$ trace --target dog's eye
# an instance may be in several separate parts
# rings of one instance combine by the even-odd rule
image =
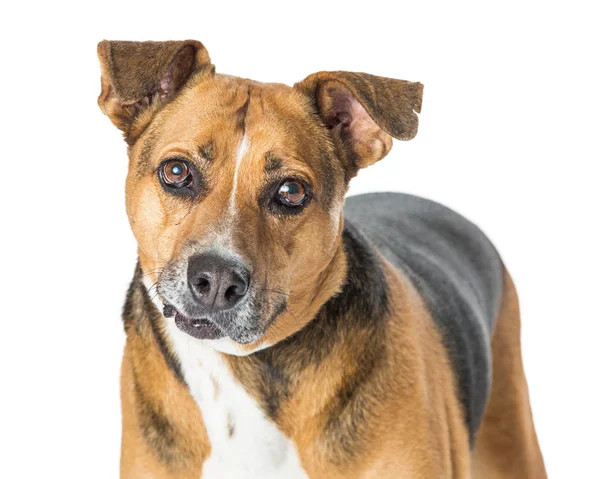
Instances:
[[[161,179],[166,186],[174,188],[181,188],[189,186],[192,181],[192,175],[188,164],[186,161],[179,159],[171,159],[171,160],[164,161],[159,170]]]
[[[294,207],[301,206],[304,202],[307,196],[305,186],[300,181],[294,180],[288,180],[281,184],[278,191],[278,201],[287,206]]]

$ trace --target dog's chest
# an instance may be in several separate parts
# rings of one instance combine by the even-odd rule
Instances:
[[[180,360],[183,374],[193,397],[200,408],[211,445],[211,452],[203,467],[202,479],[231,478],[282,478],[296,479],[308,478],[300,464],[295,445],[265,415],[255,401],[232,376],[218,353],[183,333],[169,322],[168,330],[176,352]]]

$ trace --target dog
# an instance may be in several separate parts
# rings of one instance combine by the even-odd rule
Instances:
[[[206,49],[199,41],[135,42],[103,41],[97,46],[101,69],[100,108],[122,132],[128,146],[129,168],[126,184],[126,209],[140,257],[124,306],[125,347],[121,375],[122,427],[121,477],[128,478],[545,478],[546,474],[534,427],[521,357],[519,308],[515,287],[497,251],[478,228],[458,214],[432,201],[404,194],[368,194],[344,199],[350,180],[362,169],[385,157],[394,139],[409,140],[416,136],[423,91],[422,84],[343,71],[314,73],[293,86],[258,82],[216,73]]]

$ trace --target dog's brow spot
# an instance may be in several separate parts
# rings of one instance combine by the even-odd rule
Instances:
[[[210,141],[198,147],[198,152],[201,157],[208,161],[210,161],[214,160],[215,152],[214,140],[210,140]]]
[[[282,160],[269,151],[265,156],[265,166],[264,168],[266,173],[272,172],[282,168],[283,164]]]
[[[149,167],[151,163],[151,157],[157,140],[155,136],[151,135],[143,144],[140,152],[139,159],[136,171],[137,175],[140,176],[144,175],[146,171]]]

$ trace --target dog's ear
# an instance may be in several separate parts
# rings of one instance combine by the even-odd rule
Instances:
[[[214,73],[208,53],[202,43],[193,40],[181,41],[149,42],[106,41],[98,43],[98,52],[101,68],[101,93],[98,99],[99,106],[117,127],[123,131],[127,142],[132,143],[141,130],[139,123],[146,123],[157,109],[172,99],[190,77],[194,73],[202,69]],[[134,122],[139,124],[133,128]]]
[[[402,140],[410,140],[416,135],[418,127],[418,114],[421,109],[423,84],[381,77],[362,73],[342,72],[318,72],[301,81],[294,86],[312,99],[326,127],[331,130],[334,140],[340,149],[350,176],[354,176],[359,168],[369,166],[385,156],[390,150],[392,143],[392,137]]]

